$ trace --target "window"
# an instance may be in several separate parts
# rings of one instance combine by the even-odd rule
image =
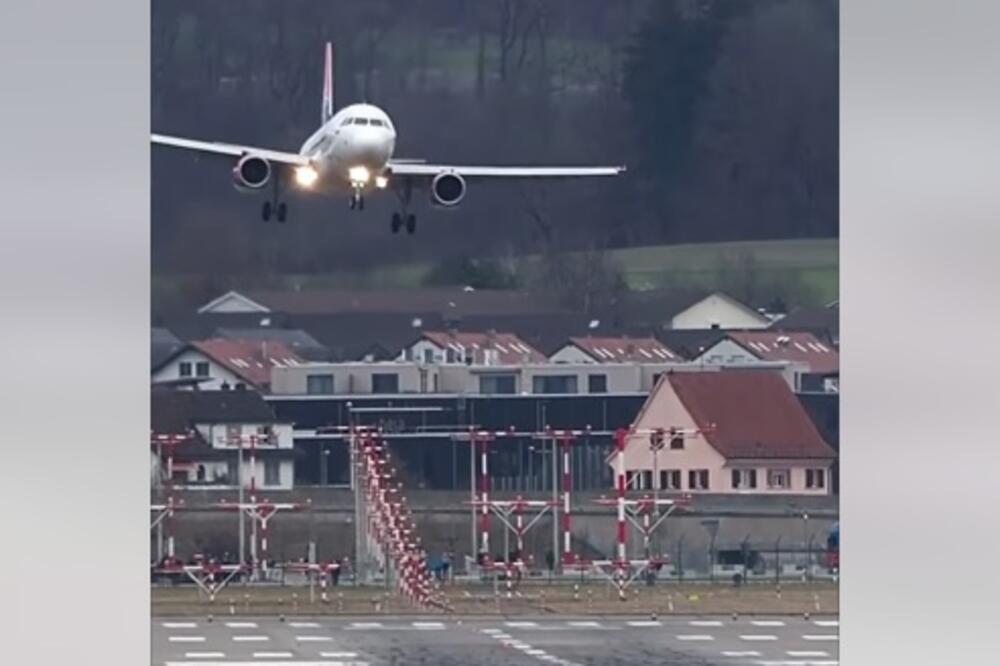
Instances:
[[[658,384],[663,374],[662,372],[660,373],[654,373],[652,379],[652,383],[654,387]]]
[[[538,394],[573,394],[577,393],[577,377],[574,375],[543,375],[533,377],[533,393]]]
[[[757,487],[757,474],[755,469],[732,469],[732,489],[752,489]]]
[[[625,485],[627,489],[638,489],[639,478],[637,473],[633,471],[626,471]]]
[[[790,488],[790,472],[786,469],[769,469],[767,475],[768,487],[772,489],[786,489]]]
[[[641,489],[648,490],[653,488],[653,475],[652,471],[643,471],[641,474]]]
[[[281,486],[280,475],[280,461],[276,460],[264,460],[264,486]]]
[[[681,490],[681,470],[660,470],[660,488],[670,490]]]
[[[707,490],[709,485],[709,470],[689,470],[689,479],[688,481],[689,489],[694,490]]]
[[[392,394],[399,393],[398,373],[374,373],[372,376],[372,393],[381,394]]]
[[[806,469],[806,488],[813,489],[821,489],[825,487],[825,469]]]
[[[328,395],[334,393],[334,376],[331,374],[311,374],[307,376],[307,394],[316,395]]]
[[[607,376],[604,374],[590,374],[588,377],[588,393],[607,393]]]
[[[342,128],[344,126],[351,125],[354,119],[352,118],[346,118],[341,124]]]
[[[369,120],[366,118],[356,118],[354,122],[355,125],[366,125],[366,127],[369,123]]]
[[[192,376],[192,363],[188,362],[181,362],[179,365],[179,371],[180,377],[188,377]]]
[[[479,381],[480,393],[485,395],[502,394],[516,394],[516,377],[512,374],[485,374],[480,376]]]
[[[378,119],[371,119],[370,123],[372,126],[376,126],[380,127],[384,126],[384,124],[382,120]]]
[[[681,434],[676,434],[670,438],[670,450],[684,450],[684,436]]]
[[[196,377],[209,377],[209,362],[198,362],[196,365]]]
[[[423,362],[426,364],[433,364],[435,360],[435,350],[431,349],[425,349],[423,356]]]

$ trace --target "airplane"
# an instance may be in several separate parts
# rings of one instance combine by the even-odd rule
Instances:
[[[395,235],[404,227],[410,235],[416,231],[416,218],[409,210],[415,188],[427,189],[432,205],[443,208],[454,208],[466,197],[467,179],[615,176],[625,171],[625,166],[595,167],[464,166],[428,163],[424,160],[393,158],[397,135],[389,115],[379,107],[366,103],[352,104],[334,112],[333,43],[326,42],[321,126],[308,138],[297,152],[292,152],[218,142],[212,142],[154,133],[151,138],[153,144],[213,154],[236,160],[232,172],[234,188],[243,193],[260,193],[270,185],[271,197],[262,204],[261,216],[266,223],[273,215],[281,224],[287,219],[287,205],[282,196],[291,181],[301,191],[337,195],[349,194],[349,209],[363,211],[367,194],[391,188],[399,198],[400,210],[392,215],[391,230]]]

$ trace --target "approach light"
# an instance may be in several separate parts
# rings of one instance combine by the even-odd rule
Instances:
[[[370,177],[370,172],[365,166],[356,166],[349,169],[349,178],[352,183],[361,184],[368,184]]]
[[[308,188],[315,184],[319,176],[317,171],[312,166],[303,166],[296,168],[295,173],[296,180],[299,185],[305,188]]]
[[[388,178],[384,176],[377,176],[375,179],[375,184],[378,189],[385,189],[388,184]]]

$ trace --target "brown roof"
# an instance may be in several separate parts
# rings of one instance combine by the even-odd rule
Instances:
[[[325,314],[355,312],[405,313],[439,313],[444,316],[453,315],[496,314],[522,314],[567,311],[562,307],[538,294],[515,290],[467,290],[454,288],[375,289],[314,289],[298,291],[256,291],[247,293],[248,297],[272,310],[292,314]]]
[[[272,367],[284,367],[304,364],[304,360],[281,342],[264,340],[247,341],[214,338],[191,343],[195,348],[255,386],[262,387],[270,384],[271,372]]]
[[[498,364],[513,365],[526,362],[533,363],[543,363],[548,359],[513,333],[490,333],[457,331],[453,332],[442,332],[424,331],[423,337],[433,342],[443,349],[450,348],[460,354],[471,355],[475,363],[484,363],[483,351],[488,349],[496,351]]]
[[[822,438],[811,420],[783,378],[778,373],[762,371],[720,371],[703,373],[685,372],[668,374],[666,379],[700,429],[713,425],[705,435],[707,441],[727,459],[778,458],[818,458],[827,459],[835,457],[834,451]]]
[[[811,333],[805,332],[785,332],[770,330],[751,331],[729,332],[729,337],[737,342],[760,359],[768,361],[783,361],[807,363],[812,373],[827,374],[839,372],[839,355],[837,351]]]
[[[570,342],[585,352],[597,361],[603,363],[628,362],[651,363],[662,363],[683,360],[680,356],[652,337],[635,338],[629,337],[587,337],[570,337]]]

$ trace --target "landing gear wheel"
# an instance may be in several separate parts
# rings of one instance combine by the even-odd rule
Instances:
[[[287,213],[287,207],[286,203],[282,202],[277,205],[276,213],[277,219],[279,223],[283,223],[286,221]]]
[[[399,213],[393,213],[391,220],[391,230],[393,234],[397,234],[401,227],[403,222],[401,217]]]
[[[364,206],[365,202],[363,195],[358,194],[358,209],[360,210],[364,210]]]
[[[409,214],[406,219],[406,229],[408,234],[414,234],[416,229],[416,218],[414,214]]]
[[[263,202],[261,213],[262,219],[266,222],[270,220],[272,211],[272,205],[270,201]]]

